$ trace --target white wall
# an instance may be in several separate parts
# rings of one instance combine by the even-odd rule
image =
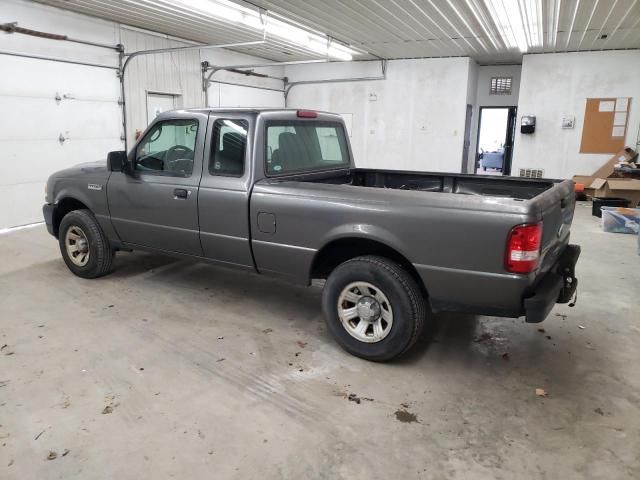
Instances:
[[[470,58],[440,58],[434,59],[400,60],[388,61],[387,80],[345,83],[303,85],[292,89],[287,100],[287,107],[315,109],[353,115],[352,144],[356,164],[361,167],[426,171],[441,171],[460,172],[461,169],[470,62]],[[381,73],[380,62],[336,63],[286,67],[286,74],[291,81],[311,79],[377,75]]]
[[[472,135],[467,170],[470,173],[474,172],[474,165],[477,149],[479,118],[480,107],[504,107],[517,106],[519,99],[519,93],[521,78],[521,65],[498,65],[494,66],[478,66],[478,73],[475,85],[476,89],[471,131]],[[489,95],[491,77],[513,77],[511,95]]]
[[[610,154],[579,154],[586,99],[590,97],[632,97],[626,140],[626,145],[635,147],[640,121],[640,50],[622,51],[591,52],[526,55],[523,60],[518,113],[519,119],[514,152],[513,171],[516,176],[519,168],[543,168],[546,177],[568,178],[575,174],[591,174],[609,158]],[[537,124],[535,135],[523,135],[519,133],[520,117],[527,114],[536,115]],[[560,124],[563,115],[575,115],[576,125],[574,129],[561,129]]]

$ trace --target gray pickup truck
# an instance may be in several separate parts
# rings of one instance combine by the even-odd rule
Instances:
[[[115,251],[147,250],[265,274],[308,285],[314,279],[324,279],[322,306],[329,330],[344,349],[357,356],[376,361],[390,360],[408,350],[420,335],[428,311],[456,311],[508,317],[525,316],[528,322],[542,322],[556,303],[568,303],[578,288],[574,268],[581,249],[568,243],[575,202],[572,181],[361,169],[355,167],[341,116],[305,110],[220,109],[197,109],[168,112],[157,117],[130,152],[110,152],[106,162],[84,164],[53,174],[48,181],[44,216],[49,232],[57,237],[64,262],[75,275],[91,279],[110,272]]]

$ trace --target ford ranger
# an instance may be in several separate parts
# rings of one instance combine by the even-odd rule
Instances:
[[[355,167],[344,123],[339,115],[305,110],[229,109],[191,109],[163,113],[156,118],[129,152],[110,152],[106,162],[84,164],[52,174],[48,181],[44,217],[49,232],[58,239],[62,256],[69,269],[79,277],[94,278],[110,272],[115,251],[147,250],[278,277],[303,284],[323,278],[322,309],[330,332],[344,349],[355,355],[375,361],[389,360],[408,350],[418,338],[429,312],[456,311],[507,317],[525,316],[527,322],[542,322],[556,303],[568,303],[577,290],[574,268],[581,249],[568,243],[575,202],[572,181],[365,169]]]

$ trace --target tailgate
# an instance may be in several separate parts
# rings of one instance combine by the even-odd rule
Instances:
[[[575,204],[574,183],[570,180],[566,180],[556,184],[550,189],[531,200],[532,208],[532,213],[536,213],[542,217],[543,229],[541,251],[540,271],[546,272],[554,265],[569,241],[570,229],[574,214]]]

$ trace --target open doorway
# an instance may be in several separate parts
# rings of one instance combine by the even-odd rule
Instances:
[[[479,125],[475,167],[476,173],[495,175],[510,175],[517,113],[517,107],[480,107],[479,118]]]

